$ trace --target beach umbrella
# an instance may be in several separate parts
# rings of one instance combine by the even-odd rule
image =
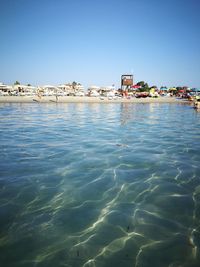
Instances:
[[[93,85],[89,87],[88,90],[89,92],[96,91],[98,92],[100,89],[100,87],[98,86]]]
[[[138,85],[137,85],[132,85],[131,88],[136,89],[138,89],[142,87]]]
[[[8,88],[7,87],[7,85],[1,84],[0,85],[0,89]]]
[[[194,92],[200,92],[200,88],[192,88],[191,91]]]

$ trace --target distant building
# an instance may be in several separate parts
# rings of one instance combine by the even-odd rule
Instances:
[[[121,89],[123,90],[127,90],[133,86],[133,75],[125,74],[127,75],[122,75],[121,78]]]

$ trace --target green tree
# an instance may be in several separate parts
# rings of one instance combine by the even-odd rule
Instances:
[[[20,85],[20,82],[19,81],[15,81],[14,85]]]
[[[137,85],[143,87],[144,87],[145,83],[144,81],[141,81],[136,84]]]
[[[139,91],[144,92],[145,91],[149,91],[150,90],[148,85],[149,84],[143,81],[141,81],[136,84],[137,85],[141,87],[139,90]]]
[[[27,84],[27,86],[31,86],[31,84]]]
[[[74,89],[76,87],[77,83],[78,82],[73,81],[72,84],[72,88]]]

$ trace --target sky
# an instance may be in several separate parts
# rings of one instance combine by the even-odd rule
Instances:
[[[92,85],[104,86],[113,85],[120,88],[121,74],[134,74],[134,83],[145,81],[151,86],[179,86],[200,87],[200,0],[63,0],[0,0],[0,82],[7,84],[13,84],[17,79],[21,84],[42,85],[49,84],[56,85],[75,81],[81,83],[86,88]]]

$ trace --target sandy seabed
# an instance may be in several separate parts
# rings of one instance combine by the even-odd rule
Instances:
[[[91,97],[83,96],[85,97],[69,96],[61,96],[56,99],[56,97],[54,96],[44,96],[40,98],[37,96],[0,96],[0,103],[34,103],[32,102],[41,103],[187,103],[188,101],[184,99],[181,99],[173,97],[167,97],[149,98],[151,97],[143,98],[134,98],[134,97],[129,99],[125,98],[122,98],[110,99],[106,97]]]

